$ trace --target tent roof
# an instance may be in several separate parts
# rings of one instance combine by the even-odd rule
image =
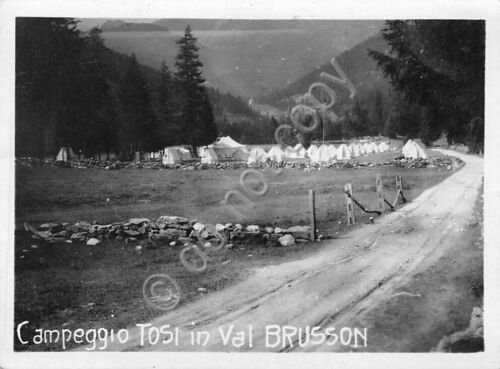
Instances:
[[[245,145],[240,144],[232,139],[230,136],[226,136],[218,138],[213,144],[209,146],[215,149],[238,148],[241,147],[245,147]]]

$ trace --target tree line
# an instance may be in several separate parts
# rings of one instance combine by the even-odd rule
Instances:
[[[485,34],[485,22],[480,20],[394,20],[386,22],[382,33],[390,48],[389,52],[370,51],[370,55],[374,58],[396,92],[385,128],[387,134],[399,134],[408,136],[421,137],[424,143],[430,143],[445,134],[449,143],[462,143],[468,145],[471,151],[484,151],[484,92]]]
[[[188,145],[194,147],[212,143],[229,125],[249,131],[246,139],[252,143],[260,139],[257,130],[251,128],[267,119],[252,111],[241,99],[205,86],[196,41],[188,25],[183,37],[176,41],[179,49],[175,62],[175,71],[170,71],[164,62],[158,71],[139,64],[135,55],[125,56],[106,48],[99,28],[93,28],[86,34],[82,34],[77,27],[78,22],[70,18],[16,18],[16,156],[39,156],[54,155],[61,146],[71,146],[74,151],[86,156],[109,152],[120,153],[123,159],[130,159],[135,151],[156,151],[172,145]],[[228,115],[237,117],[237,124],[228,121]]]

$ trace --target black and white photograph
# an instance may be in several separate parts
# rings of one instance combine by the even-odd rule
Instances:
[[[183,367],[318,367],[346,365],[350,367],[499,367],[498,278],[494,260],[498,260],[498,175],[495,170],[498,108],[492,91],[499,81],[498,63],[499,48],[491,44],[491,30],[499,31],[500,2],[486,2],[470,14],[441,8],[412,11],[351,13],[336,12],[334,4],[293,2],[288,10],[260,2],[243,2],[240,10],[226,2],[191,2],[179,7],[149,3],[123,4],[110,2],[102,12],[96,2],[84,2],[90,8],[59,12],[57,1],[39,12],[9,1],[0,5],[9,11],[0,33],[6,50],[11,49],[1,80],[11,87],[2,96],[6,130],[2,152],[2,170],[9,171],[3,189],[6,202],[1,276],[2,325],[0,367],[156,367]],[[61,352],[70,356],[55,365]],[[398,361],[402,353],[414,356]]]

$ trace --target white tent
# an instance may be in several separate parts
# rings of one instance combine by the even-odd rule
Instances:
[[[330,161],[332,158],[332,156],[331,156],[327,145],[324,144],[320,145],[320,146],[318,150],[318,156],[319,162],[323,162],[324,163]]]
[[[61,147],[56,157],[56,160],[59,161],[66,161],[74,159],[76,156],[73,151],[71,147]]]
[[[337,151],[334,145],[333,144],[329,144],[331,145],[328,145],[328,152],[331,159],[335,159],[336,157],[336,151]]]
[[[185,160],[192,159],[191,152],[189,150],[182,147],[178,147],[177,149],[180,155],[182,160]]]
[[[232,138],[228,136],[220,137],[212,144],[208,146],[211,148],[213,148],[218,157],[229,158],[233,157],[236,152],[240,149],[245,147],[245,145],[240,144],[232,139]]]
[[[256,147],[251,149],[248,159],[247,163],[250,164],[265,162],[266,161],[268,157],[266,152],[260,147]]]
[[[360,154],[359,144],[351,143],[349,146],[349,147],[351,154],[352,157],[358,157]]]
[[[352,158],[350,153],[347,146],[345,144],[341,144],[337,149],[336,153],[337,157],[337,160],[343,160]]]
[[[356,145],[359,152],[359,155],[366,155],[366,153],[365,149],[363,145],[359,143],[356,144]]]
[[[297,152],[297,157],[302,159],[306,157],[306,150],[301,143],[299,143],[295,145],[293,149],[294,150]]]
[[[410,139],[404,146],[402,149],[402,152],[405,158],[417,159],[419,158],[426,159],[427,155],[423,149],[414,141]]]
[[[382,142],[378,145],[380,146],[378,148],[380,153],[385,152],[389,150],[389,147],[386,142]]]
[[[201,159],[201,163],[210,164],[216,163],[218,161],[218,157],[216,153],[212,147],[207,147],[207,148],[203,150],[203,153]]]
[[[306,156],[306,151],[304,147],[299,143],[300,144],[295,145],[295,147],[287,146],[284,151],[285,157],[287,159],[304,159]]]
[[[267,154],[267,157],[271,160],[275,161],[280,162],[284,160],[286,156],[285,157],[285,152],[278,146],[273,146]]]
[[[312,162],[319,162],[319,150],[317,146],[315,145],[311,145],[307,150],[307,156],[311,161]]]
[[[371,151],[375,153],[378,153],[379,151],[379,149],[376,143],[375,142],[371,142],[370,145]]]
[[[369,154],[373,152],[371,145],[367,142],[365,142],[363,146],[363,151],[364,149],[365,154]]]
[[[161,156],[161,151],[157,151],[155,152],[151,152],[150,154],[150,158],[154,159],[158,159],[161,158],[162,154]]]
[[[249,156],[250,156],[250,150],[246,147],[241,147],[243,148],[239,148],[233,155],[233,157],[235,160],[242,161],[247,161]]]
[[[182,158],[177,148],[174,148],[168,147],[164,149],[164,152],[162,158],[162,165],[171,165],[180,163]]]

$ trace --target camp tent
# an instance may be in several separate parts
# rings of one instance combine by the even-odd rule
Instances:
[[[252,164],[264,162],[266,161],[268,157],[266,152],[260,147],[255,147],[250,150],[250,154],[247,161],[248,164]]]
[[[178,147],[177,149],[180,155],[182,160],[187,160],[192,159],[192,156],[190,150],[187,149],[182,147]]]
[[[302,159],[306,157],[306,150],[302,144],[300,143],[299,143],[295,145],[293,149],[294,150],[296,151],[297,155],[298,158],[302,158]]]
[[[371,151],[374,153],[378,153],[379,151],[378,145],[375,142],[371,142],[370,145]]]
[[[235,160],[242,161],[247,161],[250,154],[250,150],[246,147],[241,147],[243,148],[239,148],[233,155],[233,157]]]
[[[349,147],[351,154],[352,157],[356,157],[360,156],[360,149],[359,145],[355,143],[351,143],[349,146]]]
[[[427,155],[421,146],[420,146],[414,141],[410,139],[404,146],[402,149],[402,152],[405,158],[417,159],[419,158],[426,159]]]
[[[76,156],[73,151],[71,147],[61,147],[56,157],[56,160],[59,161],[67,161],[72,160],[76,158]]]
[[[180,154],[177,148],[168,147],[164,149],[164,152],[162,158],[162,165],[171,165],[180,163],[182,159]]]
[[[218,162],[218,157],[216,153],[212,147],[208,147],[202,151],[203,153],[201,157],[201,163],[210,164],[212,164]]]
[[[337,151],[334,145],[333,144],[329,144],[331,145],[328,145],[328,152],[331,159],[335,159],[336,157],[336,151]]]
[[[336,152],[337,160],[343,160],[350,159],[351,157],[350,151],[349,151],[347,146],[345,144],[341,144],[337,149]]]
[[[365,154],[369,154],[373,151],[371,146],[370,143],[366,142],[363,145],[363,149],[365,153]]]
[[[285,153],[279,146],[273,146],[267,154],[267,157],[271,160],[278,162],[280,162],[284,160],[286,158]]]
[[[223,136],[225,137],[220,137],[212,144],[208,146],[213,149],[217,156],[221,158],[234,158],[234,154],[240,149],[245,147],[245,145],[240,144],[234,140],[229,136]]]
[[[306,156],[306,151],[304,147],[299,143],[292,148],[291,146],[287,146],[284,151],[285,157],[285,159],[304,159]]]
[[[318,152],[318,156],[319,162],[325,163],[329,161],[334,158],[330,155],[330,152],[327,145],[323,144],[319,146]]]
[[[380,152],[382,153],[388,151],[389,149],[389,147],[386,142],[381,142],[378,147],[379,151]]]
[[[311,145],[307,150],[307,156],[311,161],[312,162],[319,162],[319,150],[317,146],[315,145]]]

